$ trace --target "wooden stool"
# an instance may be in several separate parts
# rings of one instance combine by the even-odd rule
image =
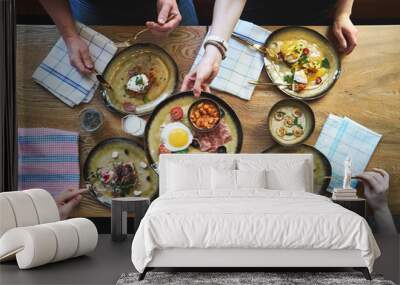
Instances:
[[[141,220],[144,216],[150,204],[150,199],[142,197],[126,197],[122,198],[112,198],[111,215],[111,235],[113,241],[124,241],[127,237],[127,222],[128,212],[134,213],[134,232],[136,233]]]

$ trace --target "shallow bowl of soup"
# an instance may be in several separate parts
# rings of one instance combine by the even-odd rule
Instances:
[[[272,138],[279,144],[285,146],[291,146],[300,144],[310,137],[315,127],[315,117],[313,112],[309,105],[297,99],[285,99],[276,103],[271,109],[268,115],[268,120],[269,128]]]

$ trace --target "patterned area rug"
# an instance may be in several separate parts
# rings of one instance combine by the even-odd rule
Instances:
[[[162,285],[167,284],[172,285],[201,284],[224,285],[245,285],[249,284],[284,285],[311,284],[322,285],[344,285],[348,284],[355,285],[361,284],[376,285],[396,285],[392,281],[384,280],[382,276],[372,275],[373,281],[366,280],[360,272],[320,272],[316,273],[312,272],[148,272],[144,280],[138,281],[139,273],[133,273],[123,274],[117,282],[117,285],[140,285],[153,284]]]

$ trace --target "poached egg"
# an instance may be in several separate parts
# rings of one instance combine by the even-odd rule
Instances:
[[[147,90],[148,85],[149,87],[149,79],[146,74],[139,74],[132,76],[128,81],[126,87],[129,90],[138,93],[145,93]]]
[[[304,84],[307,84],[308,80],[307,81],[307,76],[304,71],[303,69],[296,71],[294,74],[293,80],[296,82]]]

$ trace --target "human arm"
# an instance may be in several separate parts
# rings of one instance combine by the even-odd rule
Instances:
[[[354,0],[338,0],[337,8],[335,12],[334,21],[332,28],[333,33],[338,41],[339,49],[343,53],[347,54],[351,53],[357,44],[357,28],[353,24],[350,18],[352,12],[352,8]]]
[[[157,0],[157,9],[158,15],[157,22],[151,21],[146,22],[147,27],[153,34],[158,35],[166,35],[178,26],[182,18],[181,14],[180,14],[176,0]]]
[[[379,234],[380,233],[387,235],[397,234],[397,231],[393,221],[393,219],[388,206],[387,194],[389,187],[389,176],[387,172],[381,169],[374,168],[373,171],[361,173],[355,177],[360,179],[364,186],[364,194],[369,206],[370,206],[373,211],[374,216],[377,226]]]
[[[200,95],[202,91],[210,92],[209,85],[218,73],[221,61],[222,61],[222,55],[216,47],[212,45],[206,45],[205,52],[201,60],[197,66],[185,76],[182,84],[181,91],[193,90],[193,92],[196,97]],[[247,0],[216,0],[215,3],[214,8],[212,25],[210,29],[210,34],[217,36],[227,41],[230,37],[235,26],[241,14],[246,1]]]
[[[67,219],[73,210],[80,202],[82,198],[82,193],[88,190],[84,189],[68,189],[63,191],[55,197],[55,201],[59,210],[60,218],[62,220]]]
[[[89,50],[87,45],[80,37],[76,27],[74,19],[73,19],[68,0],[40,0],[42,5],[53,20],[57,27],[66,45],[71,64],[73,66],[79,70],[83,74],[87,74],[91,73],[94,66],[91,58],[90,57]]]

